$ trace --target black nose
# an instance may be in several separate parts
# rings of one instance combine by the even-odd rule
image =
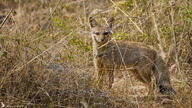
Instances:
[[[106,39],[104,38],[100,40],[102,41],[102,42]]]

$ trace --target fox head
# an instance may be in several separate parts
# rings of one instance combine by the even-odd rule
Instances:
[[[111,18],[108,20],[106,25],[102,24],[99,24],[94,18],[90,17],[89,19],[89,23],[91,28],[91,32],[92,38],[97,44],[102,45],[106,43],[111,39],[112,33],[112,29],[114,21],[114,18]]]

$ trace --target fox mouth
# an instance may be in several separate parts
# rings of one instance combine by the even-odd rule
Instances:
[[[106,38],[104,37],[103,39],[99,39],[99,41],[94,35],[94,40],[98,43],[105,43]]]

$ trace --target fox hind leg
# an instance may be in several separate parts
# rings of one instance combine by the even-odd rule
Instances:
[[[152,95],[154,90],[154,86],[152,78],[152,68],[153,66],[150,60],[148,59],[150,58],[143,57],[139,59],[135,67],[135,68],[137,71],[137,76],[135,76],[141,80],[139,81],[141,81],[146,84],[147,84],[148,88],[148,95]]]

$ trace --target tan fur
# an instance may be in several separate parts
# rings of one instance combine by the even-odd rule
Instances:
[[[156,77],[155,78],[156,84],[160,93],[165,94],[169,94],[171,93],[176,94],[171,85],[168,69],[168,68],[163,60],[158,54],[156,50],[155,50],[150,46],[146,45],[142,43],[135,42],[111,41],[112,29],[113,24],[114,20],[113,18],[109,19],[107,23],[107,26],[104,26],[96,22],[96,20],[91,17],[90,16],[89,20],[91,31],[93,47],[94,63],[97,73],[97,80],[99,81],[98,85],[101,87],[103,86],[104,74],[108,74],[108,87],[111,88],[114,80],[114,70],[119,70],[123,68],[132,68],[128,70],[130,70],[138,80],[148,85],[149,90],[149,94],[152,93],[153,89],[154,89],[152,81],[152,76]]]

